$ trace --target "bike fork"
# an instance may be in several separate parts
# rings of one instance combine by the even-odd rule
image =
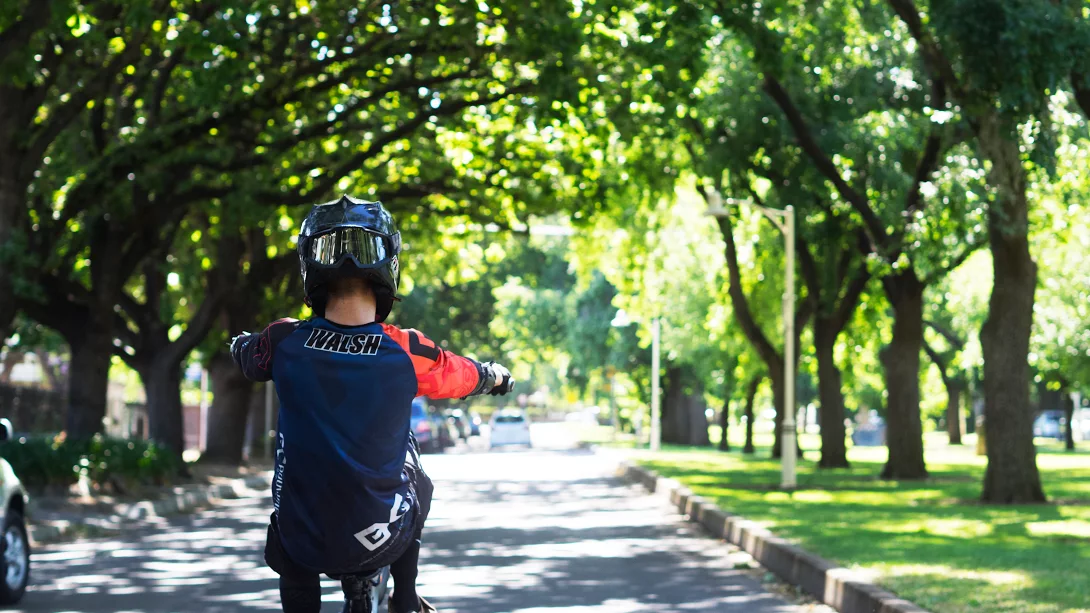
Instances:
[[[368,577],[352,576],[341,577],[341,583],[345,598],[345,605],[342,613],[379,613],[376,611],[372,611],[371,582]]]

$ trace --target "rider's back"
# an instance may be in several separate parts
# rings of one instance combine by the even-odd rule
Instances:
[[[421,392],[411,346],[422,341],[417,333],[378,323],[346,328],[320,318],[303,322],[292,322],[293,330],[271,349],[271,372],[281,404],[273,494],[284,548],[296,562],[326,573],[357,568],[362,557],[400,535],[399,529],[412,507],[411,492],[403,469],[409,444],[411,401]],[[477,369],[465,364],[472,372],[466,374],[476,383]],[[420,345],[416,349],[438,350]]]

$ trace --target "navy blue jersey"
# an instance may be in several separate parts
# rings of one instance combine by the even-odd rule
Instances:
[[[321,572],[349,571],[375,555],[397,534],[414,504],[404,466],[409,445],[411,402],[418,394],[439,398],[461,397],[487,392],[488,379],[479,363],[441,349],[419,332],[379,323],[346,327],[318,318],[306,321],[281,320],[270,325],[262,333],[241,338],[231,352],[249,380],[274,382],[280,403],[273,495],[282,545],[294,562]]]

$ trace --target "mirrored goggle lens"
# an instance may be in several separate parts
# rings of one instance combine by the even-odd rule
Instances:
[[[398,237],[387,237],[366,231],[360,228],[343,228],[313,238],[311,241],[310,258],[321,265],[334,265],[347,255],[353,256],[363,265],[374,264],[394,255],[393,246]]]

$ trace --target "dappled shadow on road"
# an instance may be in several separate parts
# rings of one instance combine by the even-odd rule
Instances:
[[[261,498],[232,502],[195,516],[163,518],[158,527],[127,532],[118,540],[79,542],[42,548],[33,555],[32,586],[17,611],[85,612],[100,611],[198,611],[280,610],[275,575],[264,566],[261,555],[268,518]]]
[[[764,592],[746,575],[724,562],[722,547],[696,534],[666,513],[660,501],[632,492],[615,482],[602,479],[552,482],[443,483],[432,530],[428,530],[422,563],[421,590],[442,610],[464,613],[549,611],[656,612],[710,610],[729,612],[774,612],[795,610]]]
[[[425,548],[421,562],[421,591],[445,613],[644,612],[664,613],[701,610],[722,612],[785,613],[798,610],[765,592],[753,579],[724,560],[727,546],[695,533],[660,500],[598,475],[608,473],[600,459],[591,462],[580,453],[541,453],[532,452],[427,460],[437,476],[437,496],[425,535]],[[118,538],[45,547],[34,553],[31,590],[16,611],[46,613],[280,611],[276,577],[263,563],[261,554],[270,504],[267,496],[234,501],[196,515],[158,518],[153,526],[128,529]],[[325,613],[340,611],[340,595],[336,583],[324,582]],[[497,462],[481,464],[479,457],[497,457]]]

